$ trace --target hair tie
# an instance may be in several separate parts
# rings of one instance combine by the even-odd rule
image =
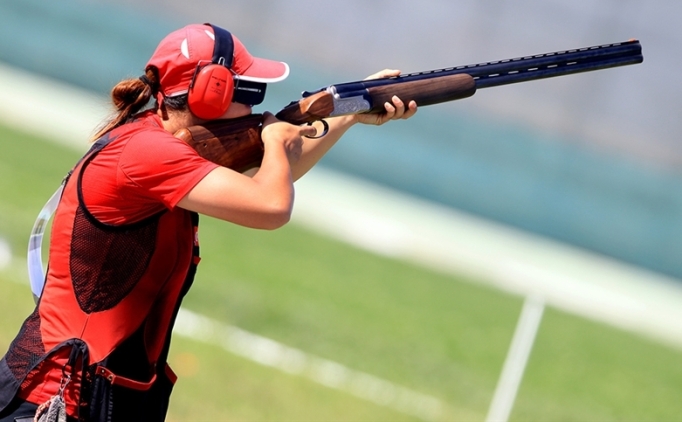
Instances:
[[[139,77],[139,81],[140,80],[147,85],[148,85],[151,87],[153,86],[152,82],[150,80],[146,75],[143,75]]]

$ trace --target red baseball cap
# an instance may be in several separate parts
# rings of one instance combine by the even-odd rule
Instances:
[[[211,63],[213,56],[215,38],[212,27],[207,24],[191,24],[169,34],[161,41],[147,65],[158,68],[160,80],[160,92],[169,97],[180,95],[187,93],[198,64],[202,62]],[[265,83],[271,83],[284,80],[289,74],[289,67],[286,63],[255,57],[250,54],[238,38],[232,35],[234,47],[234,57],[231,69],[244,80]]]

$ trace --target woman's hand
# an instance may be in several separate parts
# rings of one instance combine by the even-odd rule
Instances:
[[[292,171],[292,165],[298,162],[302,154],[304,136],[314,136],[316,131],[313,127],[292,125],[278,120],[270,113],[264,113],[264,122],[261,136],[264,146],[264,153],[261,166],[250,178],[225,167],[216,168],[208,174],[178,203],[180,207],[248,227],[263,229],[274,229],[280,227],[289,221],[293,207],[294,195]]]
[[[410,101],[407,107],[399,97],[393,96],[392,101],[384,104],[385,112],[381,113],[344,115],[325,119],[329,126],[328,134],[316,139],[306,139],[303,145],[303,154],[300,160],[291,167],[293,179],[297,180],[313,167],[346,132],[351,127],[356,123],[375,125],[381,125],[391,120],[411,118],[417,112],[417,105],[415,101]],[[372,79],[392,77],[400,74],[400,70],[385,69],[370,76],[365,79]]]
[[[385,113],[377,114],[359,114],[355,115],[357,123],[376,125],[382,125],[390,120],[407,119],[413,116],[417,110],[417,105],[415,101],[410,101],[406,108],[403,101],[398,96],[392,96],[392,103],[386,102],[384,105]],[[385,78],[399,76],[401,71],[393,69],[385,69],[370,76],[365,79],[366,80]]]
[[[303,136],[315,136],[317,131],[314,127],[305,125],[301,126],[297,126],[278,120],[271,112],[264,112],[264,121],[261,136],[265,149],[280,145],[284,148],[290,165],[297,163],[302,155],[303,147]]]

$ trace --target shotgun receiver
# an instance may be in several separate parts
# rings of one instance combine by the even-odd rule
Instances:
[[[413,73],[382,79],[366,80],[336,84],[312,92],[304,91],[300,100],[292,102],[275,115],[279,119],[294,124],[309,124],[316,121],[324,122],[325,118],[344,115],[364,113],[380,113],[384,111],[384,104],[397,94],[406,104],[413,100],[421,107],[470,97],[479,89],[640,63],[644,60],[639,40],[630,40],[625,42],[554,52],[491,62]],[[183,129],[175,135],[191,144],[198,152],[212,150],[211,156],[206,158],[217,163],[240,171],[249,166],[256,166],[262,158],[262,146],[260,146],[260,156],[254,161],[254,148],[240,148],[251,152],[244,160],[236,156],[235,142],[242,137],[232,131],[228,143],[220,141],[221,127],[233,124],[233,120],[218,120],[199,127]],[[253,143],[253,131],[259,128],[254,126],[249,135],[243,136],[245,142]]]

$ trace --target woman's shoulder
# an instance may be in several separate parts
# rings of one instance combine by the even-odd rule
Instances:
[[[131,137],[151,139],[162,139],[171,140],[175,138],[171,133],[165,130],[159,117],[153,111],[148,111],[139,115],[136,119],[117,128],[112,131],[112,135],[116,137]]]

